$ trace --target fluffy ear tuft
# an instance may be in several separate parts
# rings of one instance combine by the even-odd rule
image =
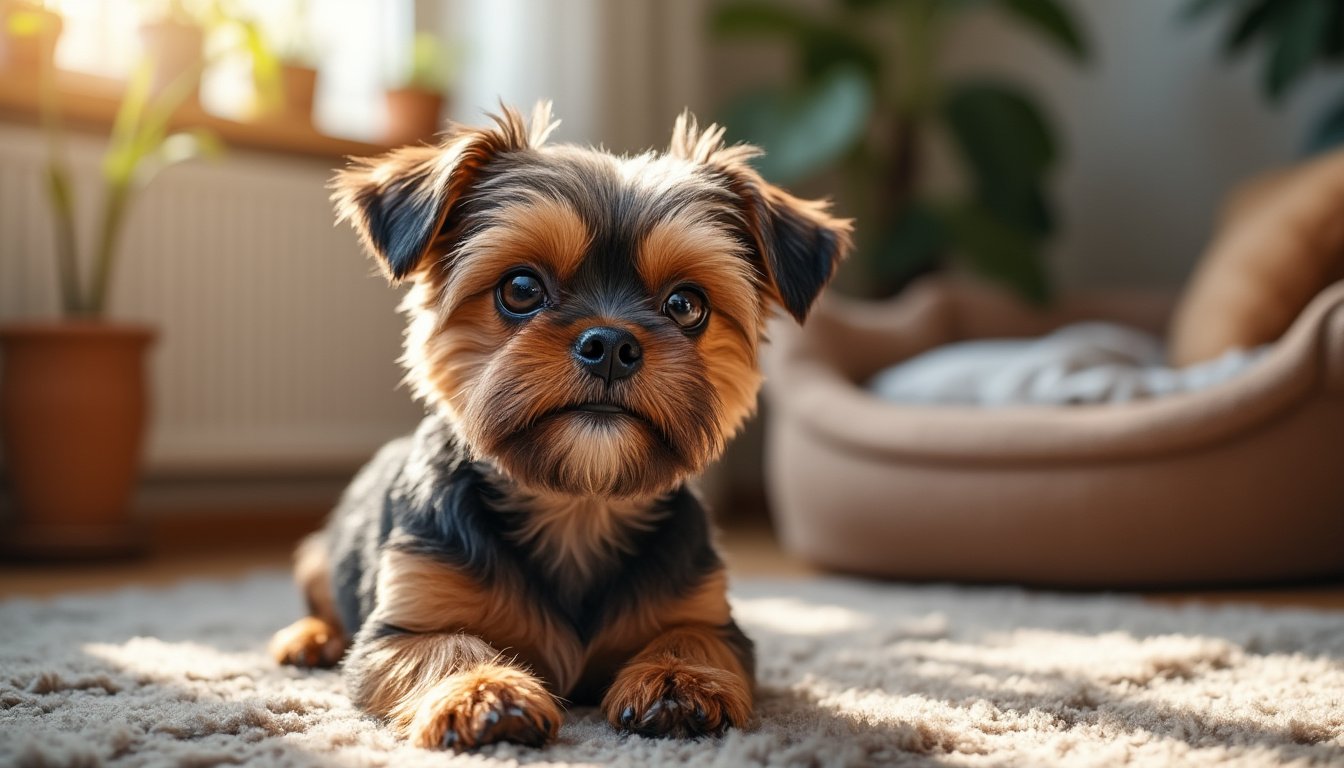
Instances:
[[[438,147],[408,145],[378,157],[353,160],[350,166],[338,172],[331,184],[338,221],[350,222],[368,253],[373,256],[388,279],[393,282],[401,281],[418,267],[445,219],[451,191],[440,165],[444,150]],[[458,165],[449,158],[449,172]]]
[[[833,276],[837,266],[852,248],[852,220],[830,216],[830,202],[826,200],[802,200],[775,186],[764,184],[759,190],[757,235],[768,255],[766,262],[781,305],[801,324],[821,291]]]
[[[725,146],[722,127],[712,124],[701,130],[688,110],[677,117],[668,154],[705,166],[720,176],[743,203],[743,217],[777,302],[800,323],[804,321],[813,303],[851,248],[852,220],[832,217],[828,200],[802,200],[767,182],[748,162],[762,153],[758,148],[745,144]]]
[[[330,185],[339,221],[349,221],[365,247],[392,283],[408,278],[427,264],[425,259],[439,234],[452,228],[449,218],[455,202],[460,199],[483,166],[503,153],[540,147],[558,123],[550,118],[550,102],[538,102],[528,123],[514,108],[501,105],[501,115],[490,115],[494,128],[474,128],[450,123],[437,145],[415,145],[398,148],[375,158],[353,159],[350,165],[336,174]]]

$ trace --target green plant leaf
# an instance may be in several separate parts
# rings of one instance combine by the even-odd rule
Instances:
[[[726,108],[722,121],[732,132],[732,138],[753,142],[767,153],[755,161],[757,169],[767,178],[782,185],[797,182],[835,163],[859,141],[865,132],[872,109],[872,94],[870,81],[856,68],[842,67],[832,71],[815,83],[801,88],[761,89],[747,94]]]
[[[155,65],[149,58],[142,58],[129,80],[114,120],[108,146],[102,161],[102,172],[105,179],[112,183],[123,183],[131,177],[138,159],[136,135],[140,132],[144,114],[149,103]]]
[[[930,269],[945,258],[949,245],[949,235],[941,213],[926,202],[916,200],[906,204],[866,255],[873,275],[881,283],[894,287],[901,287],[914,277]]]
[[[1068,9],[1056,0],[999,0],[997,4],[1001,9],[1033,28],[1048,40],[1079,62],[1088,61],[1089,47],[1078,25]]]
[[[1054,216],[1044,191],[1044,178],[1056,163],[1058,154],[1056,139],[1044,117],[1025,93],[1001,84],[984,82],[973,82],[955,85],[948,93],[942,114],[969,177],[973,197],[979,206],[999,219],[1033,236],[1043,237],[1054,231]]]
[[[974,6],[983,5],[992,0],[843,0],[843,4],[851,10],[862,11],[883,6],[894,7],[906,6],[916,3],[923,3],[931,10],[938,13],[953,13],[968,9]]]
[[[847,9],[855,11],[864,11],[890,4],[894,5],[893,0],[842,0],[843,4]]]
[[[192,159],[219,160],[225,153],[225,146],[216,134],[205,129],[195,128],[168,135],[157,150],[157,159],[166,166]]]
[[[816,31],[820,26],[804,14],[774,2],[765,2],[761,0],[745,0],[719,6],[711,16],[710,24],[712,32],[723,37],[783,36],[804,37]]]
[[[442,93],[447,87],[447,66],[443,46],[437,36],[426,32],[421,32],[414,37],[411,65],[406,85],[429,92]]]
[[[1333,63],[1344,59],[1344,4],[1338,3],[1332,3],[1329,8],[1330,16],[1326,23],[1326,38],[1324,44],[1324,56]]]
[[[748,0],[720,6],[711,18],[711,30],[723,37],[782,37],[790,40],[797,48],[805,75],[810,79],[820,78],[837,66],[856,66],[873,78],[881,72],[881,56],[867,42],[840,26],[817,21],[801,13],[775,3]]]
[[[987,278],[1007,286],[1032,303],[1045,305],[1050,299],[1052,293],[1049,278],[1046,272],[1039,240],[1000,220],[990,213],[972,203],[953,207],[948,213],[946,220],[957,253],[966,259],[973,270]]]
[[[36,6],[30,9],[22,5],[18,5],[8,12],[6,20],[5,31],[9,37],[24,38],[42,38],[56,34],[57,22],[53,20],[52,16],[40,6]]]
[[[1325,152],[1339,147],[1344,146],[1344,96],[1340,97],[1326,112],[1316,124],[1309,137],[1306,148],[1307,154],[1315,154]]]
[[[868,78],[876,80],[880,75],[882,68],[881,57],[866,43],[856,37],[836,28],[829,28],[817,34],[808,36],[803,43],[802,62],[805,74],[810,79],[815,79],[824,75],[834,68],[849,66],[860,69]]]
[[[1223,53],[1225,57],[1232,58],[1241,53],[1256,36],[1267,36],[1274,23],[1274,19],[1296,0],[1255,0],[1242,4],[1241,10],[1223,43]]]
[[[1052,207],[1043,190],[1041,179],[1015,179],[1000,178],[982,180],[975,190],[975,196],[980,205],[1000,218],[1035,236],[1044,237],[1054,233],[1055,219]]]
[[[981,183],[1039,178],[1055,164],[1058,154],[1056,140],[1042,113],[1024,92],[1004,84],[986,81],[969,81],[955,84],[948,90],[943,104],[942,115],[971,174]]]
[[[1265,89],[1272,100],[1279,101],[1309,69],[1323,49],[1327,39],[1327,26],[1331,13],[1330,5],[1334,0],[1280,0],[1285,9],[1276,26],[1277,34],[1265,70]]]
[[[133,186],[136,191],[142,190],[163,170],[173,165],[194,159],[217,160],[225,154],[224,143],[213,133],[205,129],[195,128],[174,133],[163,138],[154,149],[143,156],[137,166],[133,182]]]
[[[250,20],[240,20],[236,21],[243,37],[243,46],[251,62],[252,78],[261,110],[270,113],[280,109],[285,102],[281,74],[281,64],[279,58],[266,39],[260,24]]]

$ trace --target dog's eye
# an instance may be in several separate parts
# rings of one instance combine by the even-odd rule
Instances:
[[[688,286],[684,286],[673,291],[667,298],[664,304],[663,312],[685,331],[692,331],[701,328],[709,315],[708,302],[704,294],[697,289]]]
[[[546,299],[545,288],[537,275],[529,271],[519,271],[507,275],[501,282],[497,291],[499,304],[506,313],[517,316],[526,316],[535,313],[544,306]]]

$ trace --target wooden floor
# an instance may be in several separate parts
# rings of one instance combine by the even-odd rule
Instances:
[[[260,568],[288,568],[293,545],[307,531],[317,527],[319,515],[276,516],[258,513],[250,517],[165,522],[152,527],[147,555],[134,559],[91,563],[50,563],[0,562],[0,599],[11,597],[45,597],[73,591],[105,590],[134,585],[155,586],[171,584],[185,579],[236,577]],[[720,545],[731,572],[735,577],[803,577],[821,572],[781,549],[767,524],[760,522],[728,526],[723,530]],[[1278,588],[1145,593],[1146,598],[1160,603],[1246,603],[1272,607],[1302,607],[1344,611],[1344,583]]]

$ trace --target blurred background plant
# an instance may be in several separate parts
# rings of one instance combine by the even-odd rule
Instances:
[[[111,280],[118,259],[121,230],[134,199],[163,168],[196,157],[218,157],[223,151],[220,141],[207,131],[195,128],[170,133],[170,119],[195,91],[203,62],[172,75],[165,86],[155,91],[157,61],[147,57],[139,63],[122,98],[101,163],[102,198],[96,239],[93,243],[89,279],[82,279],[73,176],[65,151],[65,140],[54,74],[49,63],[42,68],[42,123],[47,139],[47,188],[54,215],[57,265],[62,311],[66,316],[98,319],[104,316]]]
[[[415,35],[412,46],[410,57],[401,86],[427,92],[442,93],[446,88],[450,77],[448,56],[444,46],[437,35],[422,32]]]
[[[1337,0],[1192,0],[1183,7],[1184,20],[1194,22],[1217,12],[1228,18],[1221,48],[1224,58],[1231,60],[1250,55],[1259,46],[1264,52],[1261,74],[1262,91],[1273,106],[1281,106],[1290,93],[1314,72],[1339,67],[1344,61],[1344,3]],[[1344,93],[1341,93],[1310,130],[1305,142],[1307,153],[1321,152],[1344,142]]]
[[[918,275],[945,267],[951,259],[1037,303],[1047,301],[1052,290],[1043,254],[1057,222],[1047,185],[1060,159],[1060,141],[1043,111],[1022,87],[991,77],[949,78],[939,70],[939,56],[950,26],[970,12],[993,12],[1018,24],[1078,63],[1088,60],[1088,40],[1067,7],[1054,0],[834,0],[825,14],[812,14],[775,2],[740,0],[720,6],[712,17],[712,29],[720,38],[772,38],[790,46],[798,63],[791,80],[744,92],[721,113],[732,139],[750,141],[767,150],[757,165],[764,176],[780,184],[798,184],[832,169],[841,174],[847,212],[861,224],[856,266],[864,271],[863,289],[877,295],[893,294]],[[932,142],[945,139],[951,144],[962,171],[960,189],[948,192],[930,188],[926,157]]]
[[[443,45],[437,35],[422,32],[416,34],[410,47],[410,56],[405,62],[402,74],[385,93],[389,123],[383,139],[390,144],[406,144],[433,135],[443,128],[441,120],[449,76],[449,62]]]
[[[308,0],[290,0],[282,16],[283,20],[279,26],[281,32],[276,35],[274,43],[275,54],[281,63],[312,67],[316,66],[320,59],[319,47],[306,21],[312,13]]]
[[[144,27],[156,30],[152,45],[147,46],[162,65],[159,70],[175,74],[190,68],[195,59],[208,56],[214,64],[230,56],[239,56],[246,60],[251,74],[253,104],[244,111],[257,115],[275,114],[284,107],[284,93],[281,75],[281,48],[270,42],[261,24],[237,3],[230,0],[154,0],[149,3],[151,21]],[[157,91],[166,86],[162,75],[153,90]]]

